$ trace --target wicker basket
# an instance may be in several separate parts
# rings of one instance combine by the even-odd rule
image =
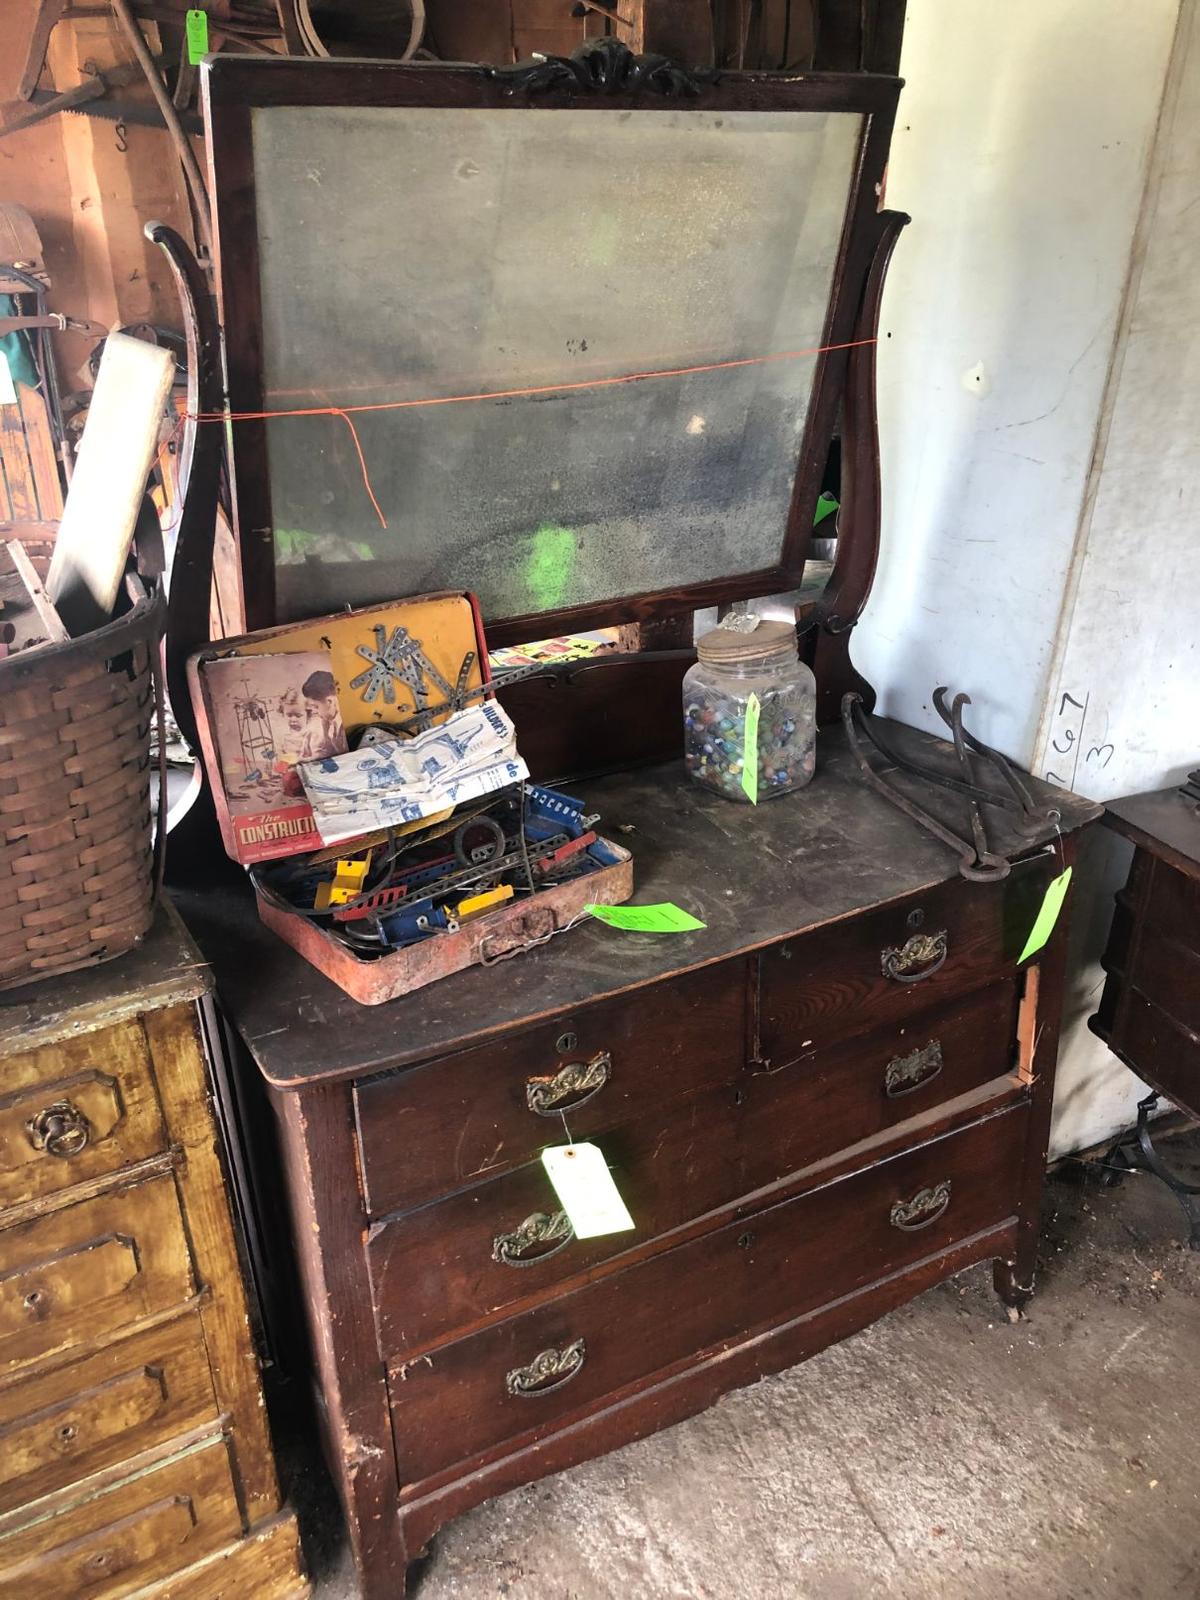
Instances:
[[[0,659],[0,990],[119,956],[136,945],[150,927],[157,888],[149,798],[151,725],[155,715],[158,650],[165,616],[164,593],[127,578],[128,609],[114,621],[83,637]]]

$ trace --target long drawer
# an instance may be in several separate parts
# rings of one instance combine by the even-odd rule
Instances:
[[[194,1312],[47,1371],[30,1374],[0,1388],[0,1513],[25,1504],[213,1420],[217,1412],[203,1332]]]
[[[716,1231],[413,1360],[389,1361],[389,1385],[401,1479],[411,1484],[524,1435],[553,1429],[569,1417],[683,1359],[797,1316],[1003,1222],[1014,1212],[1028,1112],[1022,1105]]]
[[[1013,1062],[1017,985],[1011,980],[922,1017],[919,1030],[899,1024],[771,1075],[738,1070],[735,1081],[652,1113],[596,1139],[636,1222],[635,1231],[575,1241],[540,1161],[384,1224],[372,1231],[368,1248],[382,1346],[393,1354],[416,1352],[510,1306],[541,1297],[565,1280],[649,1241],[1004,1074]]]
[[[219,1435],[138,1475],[113,1484],[103,1492],[66,1504],[53,1514],[0,1537],[0,1600],[30,1600],[31,1594],[64,1599],[117,1600],[202,1558],[242,1532],[226,1441]]]
[[[167,1174],[107,1192],[0,1232],[0,1374],[112,1333],[140,1318],[181,1304],[194,1290],[190,1258],[173,1177]]]
[[[589,1137],[729,1076],[730,1066],[744,1059],[746,964],[733,961],[611,1001],[598,1003],[510,1037],[419,1068],[374,1078],[355,1087],[365,1193],[371,1213],[378,1216],[432,1199],[528,1161],[562,1132],[564,1113],[575,1138]]]
[[[129,1022],[74,1039],[65,1039],[5,1060],[3,1092],[0,1096],[0,1207],[48,1195],[82,1181],[110,1173],[166,1149],[167,1137],[153,1082],[145,1036],[139,1024]]]
[[[916,1019],[921,1010],[1012,972],[1037,913],[1046,884],[1058,868],[1057,858],[1044,853],[1016,866],[1004,881],[983,884],[954,880],[874,912],[773,947],[761,956],[759,1053],[774,1069],[836,1042],[848,1032],[860,1033],[889,1022]]]

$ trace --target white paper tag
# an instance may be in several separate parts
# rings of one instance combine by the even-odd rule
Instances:
[[[17,404],[18,398],[6,354],[0,349],[0,404]]]
[[[589,1238],[632,1229],[635,1224],[617,1188],[599,1148],[589,1142],[548,1148],[543,1151],[542,1160],[560,1203],[571,1223],[577,1238]]]

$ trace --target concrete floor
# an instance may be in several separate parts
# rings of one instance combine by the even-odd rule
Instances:
[[[1186,1251],[1176,1202],[1152,1179],[1135,1175],[1113,1191],[1077,1163],[1068,1163],[1047,1184],[1039,1292],[1024,1319],[1011,1324],[991,1292],[989,1268],[975,1268],[795,1370],[730,1396],[706,1414],[599,1460],[487,1503],[443,1529],[417,1592],[422,1600],[728,1600],[853,1600],[878,1596],[899,1600],[1093,1600],[1195,1600],[1200,1594],[1200,1442],[1195,1383],[1200,1361],[1200,1255]],[[357,1588],[319,1469],[294,1450],[288,1453],[293,1498],[300,1508],[318,1600],[352,1600]],[[1200,1130],[1163,1141],[1181,1174],[1200,1182]]]

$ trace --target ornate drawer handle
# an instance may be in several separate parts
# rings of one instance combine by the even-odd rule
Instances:
[[[902,947],[892,947],[882,952],[881,965],[884,976],[895,981],[908,983],[920,981],[931,976],[941,968],[948,956],[948,933],[944,930],[934,934],[913,935]]]
[[[937,1077],[942,1070],[944,1064],[939,1040],[935,1039],[906,1055],[892,1058],[885,1070],[885,1093],[890,1098],[899,1098],[912,1093]]]
[[[902,1231],[917,1231],[932,1224],[942,1216],[948,1207],[951,1199],[951,1181],[947,1179],[930,1188],[922,1189],[908,1201],[898,1201],[893,1204],[890,1214],[891,1225]]]
[[[511,1369],[505,1376],[506,1393],[515,1397],[533,1397],[549,1393],[565,1385],[582,1369],[586,1356],[586,1346],[583,1338],[579,1338],[560,1349],[549,1348],[539,1353],[528,1365]]]
[[[588,1061],[567,1063],[555,1076],[528,1080],[526,1086],[526,1100],[529,1109],[538,1115],[555,1116],[562,1110],[574,1110],[592,1098],[605,1086],[611,1074],[611,1056],[604,1050]]]
[[[54,1103],[40,1111],[26,1123],[26,1131],[33,1148],[67,1160],[80,1153],[88,1144],[92,1130],[87,1117],[67,1100]]]
[[[527,1217],[518,1227],[509,1232],[498,1234],[494,1239],[492,1257],[493,1261],[513,1267],[534,1266],[554,1256],[572,1242],[574,1235],[573,1228],[564,1210],[550,1215],[536,1212]],[[525,1254],[536,1246],[548,1244],[553,1247],[533,1254]]]

